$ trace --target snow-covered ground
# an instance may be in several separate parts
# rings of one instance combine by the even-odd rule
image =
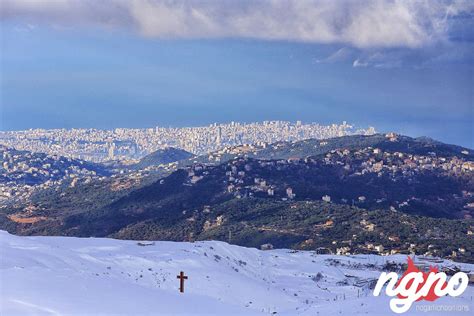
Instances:
[[[173,242],[146,242],[144,246],[135,241],[93,238],[45,237],[19,237],[0,231],[0,315],[350,315],[394,315],[389,306],[389,296],[374,297],[369,287],[370,281],[378,278],[382,265],[388,261],[405,262],[406,256],[383,257],[370,255],[345,256],[317,255],[308,251],[277,250],[267,251],[241,247],[215,241],[191,243]],[[416,302],[407,314],[430,315],[416,307],[438,305],[461,309],[465,312],[432,312],[436,315],[469,315],[474,307],[474,288],[470,285],[460,298],[443,297],[434,302]],[[185,293],[178,292],[179,282],[176,276],[182,270],[189,278],[185,283]],[[457,266],[466,271],[472,271],[474,266],[444,261],[439,266]],[[415,264],[422,263],[423,258],[415,258]]]

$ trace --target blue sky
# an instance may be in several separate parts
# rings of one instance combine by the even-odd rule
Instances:
[[[232,2],[202,1],[78,1],[68,0],[28,1],[4,1],[0,16],[1,36],[1,63],[0,130],[15,130],[31,128],[92,127],[98,128],[205,125],[214,122],[280,120],[301,120],[307,122],[332,123],[346,121],[362,126],[371,125],[382,131],[392,130],[413,136],[425,135],[444,141],[474,147],[473,107],[473,13],[472,3],[460,1],[430,1],[428,6],[419,1],[236,1]]]

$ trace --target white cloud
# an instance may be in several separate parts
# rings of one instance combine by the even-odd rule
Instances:
[[[354,68],[361,67],[389,68],[394,68],[402,66],[402,60],[409,60],[411,56],[407,56],[408,53],[404,51],[398,51],[390,51],[380,52],[380,51],[369,54],[361,54],[361,56],[355,60],[352,65]]]
[[[470,13],[474,10],[471,1],[448,1],[368,0],[360,1],[340,0],[270,0],[252,1],[248,0],[232,1],[211,0],[207,1],[161,0],[105,0],[101,1],[81,0],[2,0],[2,19],[19,19],[38,20],[48,23],[71,26],[85,24],[129,28],[136,30],[143,36],[162,38],[223,38],[230,37],[322,43],[340,43],[360,48],[379,47],[406,47],[415,48],[447,40],[450,17]]]
[[[315,63],[331,63],[346,62],[346,61],[351,59],[358,54],[358,50],[351,48],[347,47],[343,47],[338,49],[327,57],[323,58],[315,59]]]
[[[368,62],[363,62],[358,59],[356,59],[355,61],[354,59],[353,66],[354,68],[361,67],[367,67],[369,65]]]

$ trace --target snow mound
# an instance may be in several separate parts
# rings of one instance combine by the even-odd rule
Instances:
[[[320,255],[308,251],[278,250],[265,251],[237,246],[215,241],[189,243],[177,242],[143,242],[96,238],[46,237],[19,237],[0,231],[0,315],[338,315],[342,314],[361,315],[394,315],[389,306],[389,297],[373,297],[371,287],[387,262],[404,263],[407,257],[403,255],[382,257],[373,255],[344,256]],[[456,298],[444,297],[434,302],[416,302],[409,314],[427,315],[425,311],[416,311],[416,305],[450,305],[463,306],[472,311],[474,289],[471,285],[462,296]],[[456,263],[440,259],[436,264],[440,267],[456,266],[465,271],[472,271],[474,265]],[[190,278],[185,283],[185,292],[180,294],[178,275],[181,270]],[[432,263],[423,258],[415,258],[415,264]],[[437,311],[437,315],[450,314]]]

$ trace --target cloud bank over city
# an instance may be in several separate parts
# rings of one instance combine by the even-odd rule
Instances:
[[[267,40],[277,40],[324,44],[341,44],[361,48],[390,48],[394,47],[419,48],[457,40],[457,34],[467,34],[473,23],[462,22],[467,19],[471,21],[474,13],[474,1],[402,1],[392,0],[340,1],[323,0],[313,1],[299,0],[227,1],[199,1],[121,0],[93,1],[63,0],[2,0],[1,16],[3,20],[26,20],[30,25],[41,24],[64,28],[82,26],[125,29],[150,38],[194,39],[213,38],[245,38]]]

